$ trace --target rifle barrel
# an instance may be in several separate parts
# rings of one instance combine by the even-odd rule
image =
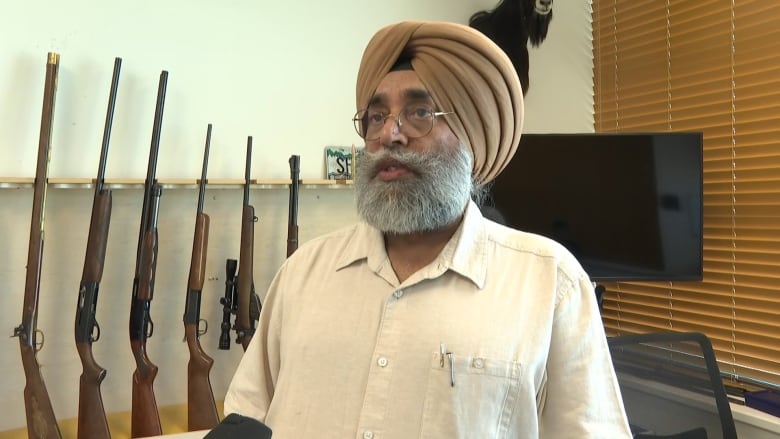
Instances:
[[[245,180],[243,200],[243,205],[245,206],[249,205],[249,196],[251,180],[250,179],[251,170],[252,150],[252,136],[248,136],[247,140],[245,168]]]
[[[287,257],[291,256],[297,249],[298,245],[298,227],[297,223],[298,211],[299,185],[300,156],[296,155],[292,155],[289,160],[291,179],[289,205],[288,228],[287,253]]]
[[[201,213],[203,209],[205,195],[205,191],[207,182],[207,170],[210,146],[212,131],[212,125],[210,122],[207,127],[207,130],[202,168],[201,178],[199,184],[199,197],[198,202],[197,213]]]
[[[122,59],[116,56],[115,60],[109,97],[103,135],[101,151],[99,162],[98,172],[96,180],[95,189],[96,194],[103,190],[105,171],[107,158],[108,146],[110,141],[110,137],[117,94]]]

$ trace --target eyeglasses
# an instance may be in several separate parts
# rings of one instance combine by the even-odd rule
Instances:
[[[388,118],[393,117],[398,128],[406,137],[411,139],[423,137],[430,133],[437,117],[450,114],[454,114],[454,112],[439,112],[428,106],[417,104],[411,104],[403,108],[398,115],[383,112],[377,109],[369,108],[358,111],[353,118],[354,125],[357,132],[360,137],[367,141],[377,140]]]

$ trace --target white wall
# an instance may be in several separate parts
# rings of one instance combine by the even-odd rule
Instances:
[[[159,71],[170,71],[158,171],[159,178],[198,178],[207,123],[214,123],[208,178],[242,178],[246,135],[254,135],[253,178],[288,178],[288,155],[301,154],[301,179],[322,178],[324,145],[358,143],[350,121],[354,108],[354,81],[363,47],[377,27],[404,19],[432,19],[465,22],[471,13],[495,5],[492,0],[404,0],[370,5],[353,0],[286,2],[180,0],[121,2],[33,0],[6,4],[0,22],[0,88],[3,98],[0,113],[0,178],[34,176],[46,53],[54,50],[62,55],[49,177],[95,177],[114,56],[124,58],[107,171],[107,178],[141,178],[145,175]],[[76,417],[80,364],[73,342],[73,322],[92,199],[92,189],[50,188],[46,208],[46,233],[38,326],[46,335],[46,344],[38,356],[55,411],[59,419]],[[592,132],[592,96],[589,1],[558,2],[548,41],[531,52],[531,85],[526,104],[526,132]],[[185,371],[188,357],[181,322],[191,247],[197,192],[189,188],[165,189],[161,203],[159,259],[152,313],[156,326],[148,345],[150,359],[161,368],[154,387],[159,406],[186,401]],[[130,410],[130,377],[135,367],[129,348],[127,326],[142,191],[117,188],[98,310],[103,337],[94,345],[95,360],[109,371],[102,388],[107,412]],[[217,351],[221,310],[218,300],[224,289],[224,260],[238,255],[241,191],[236,189],[209,189],[205,207],[212,220],[202,316],[210,321],[210,330],[201,340],[206,352],[216,360],[211,379],[217,399],[222,398],[242,351]],[[32,189],[0,188],[0,284],[6,292],[0,310],[0,329],[11,334],[21,315]],[[251,198],[260,218],[256,231],[255,282],[261,296],[284,257],[287,214],[287,189],[253,189]],[[300,236],[303,241],[355,220],[351,189],[302,188],[300,203]],[[5,337],[0,345],[0,395],[0,431],[24,426],[23,376],[17,339]]]
[[[526,106],[524,132],[531,133],[578,133],[594,131],[593,104],[591,4],[588,0],[569,1],[554,2],[554,16],[548,36],[539,48],[530,48],[530,86],[524,102]]]

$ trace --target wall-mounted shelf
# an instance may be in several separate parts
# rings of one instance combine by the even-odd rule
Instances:
[[[85,178],[48,178],[48,184],[50,188],[90,188],[94,186],[95,179]],[[300,186],[306,188],[344,188],[353,186],[353,180],[302,179],[301,179]],[[113,189],[134,189],[143,188],[145,179],[122,179],[105,179],[105,187]],[[198,188],[200,179],[166,179],[162,178],[157,180],[163,188],[176,189]],[[290,186],[291,179],[250,179],[251,189],[270,189]],[[29,188],[33,186],[34,177],[0,177],[0,188]],[[207,188],[213,189],[220,188],[228,189],[243,188],[245,181],[241,179],[207,179]]]

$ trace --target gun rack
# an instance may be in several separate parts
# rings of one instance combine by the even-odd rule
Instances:
[[[92,188],[96,180],[88,178],[48,178],[49,188]],[[353,186],[353,180],[301,179],[299,183],[302,188],[346,188]],[[197,189],[200,182],[200,179],[169,179],[159,178],[158,183],[165,189]],[[106,178],[105,187],[113,189],[139,189],[144,187],[144,179],[114,179]],[[19,188],[32,188],[34,181],[34,177],[5,177],[0,179],[0,188],[10,189]],[[286,188],[292,183],[290,179],[254,179],[250,181],[252,189],[263,189]],[[229,189],[242,188],[245,182],[243,179],[207,179],[207,188],[212,189],[224,188]]]

